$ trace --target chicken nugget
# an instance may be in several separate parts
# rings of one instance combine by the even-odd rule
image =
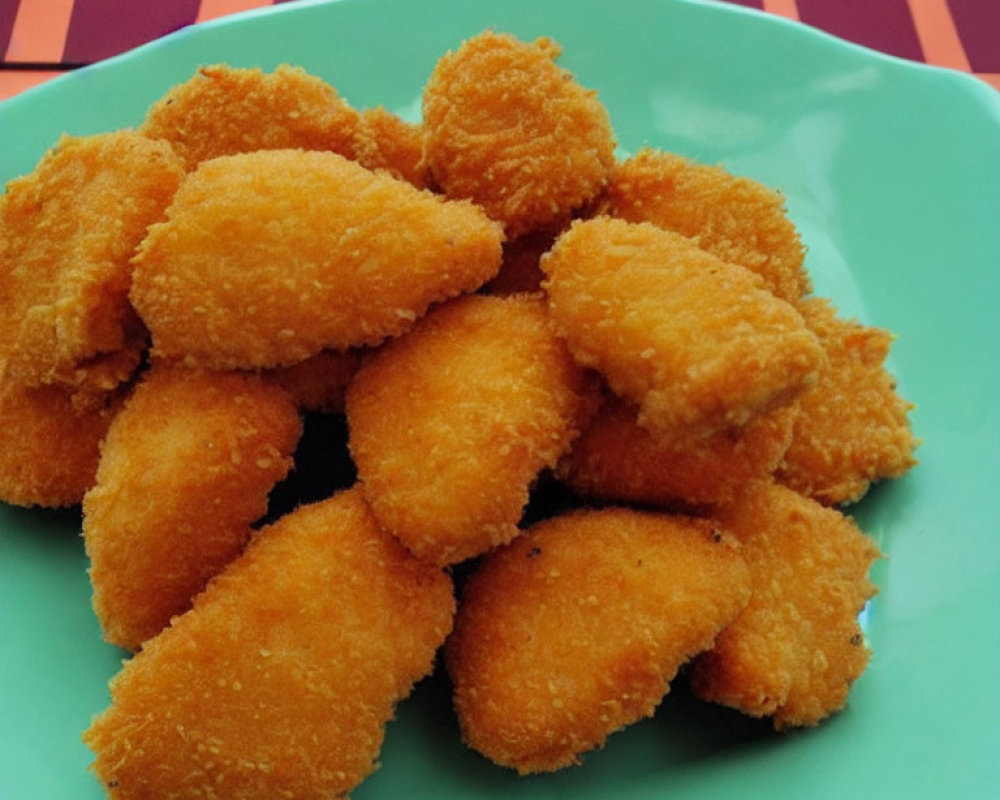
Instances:
[[[257,533],[248,548],[196,598],[194,606],[128,662],[111,683],[111,706],[95,719],[83,738],[97,756],[93,768],[113,800],[218,798],[324,800],[345,795],[375,769],[386,723],[415,682],[430,672],[436,652],[451,628],[455,600],[449,576],[415,559],[377,525],[357,491],[346,491],[323,502],[302,507]]]
[[[647,224],[599,217],[573,223],[541,261],[553,319],[578,361],[601,372],[614,392],[639,406],[638,422],[659,438],[703,436],[746,423],[756,414],[789,402],[814,378],[824,358],[822,347],[794,307],[763,289],[761,278],[745,268],[719,260],[682,235]]]
[[[161,218],[184,174],[182,163],[166,142],[155,142],[128,130],[85,137],[64,136],[41,160],[31,174],[10,181],[0,201],[0,380],[11,380],[25,386],[53,383],[71,384],[68,389],[88,385],[101,391],[107,372],[90,381],[89,369],[126,348],[129,375],[145,339],[145,331],[138,325],[128,300],[132,257],[148,226]]]
[[[199,162],[215,157],[264,149],[300,148],[310,150],[327,150],[352,157],[359,116],[329,84],[297,67],[280,65],[270,74],[256,68],[235,68],[221,64],[200,67],[191,79],[172,88],[149,109],[138,131],[151,138],[168,140],[183,158],[188,169],[194,169]]]
[[[603,213],[633,222],[648,222],[696,239],[700,247],[724,261],[742,266],[760,275],[773,293],[790,302],[795,302],[811,289],[809,278],[803,266],[804,250],[797,230],[785,213],[783,196],[778,192],[749,178],[733,175],[720,166],[699,164],[676,154],[644,148],[636,155],[615,165],[599,206]]]
[[[85,410],[76,408],[73,395],[54,385],[26,388],[4,383],[0,388],[0,501],[21,506],[63,507],[79,504],[94,482],[100,455],[100,444],[123,398],[120,392],[106,394],[102,404],[91,403]]]
[[[828,357],[815,382],[795,401],[800,413],[795,423],[792,440],[778,473],[778,481],[825,504],[836,505],[859,500],[867,491],[871,483],[886,478],[898,478],[916,464],[914,450],[918,444],[909,425],[908,412],[913,406],[897,393],[895,379],[884,366],[893,337],[885,330],[838,318],[832,304],[823,298],[811,298],[800,303],[799,309],[810,328],[819,336]]]
[[[408,122],[381,106],[361,111],[353,150],[354,158],[362,165],[370,169],[384,169],[395,178],[407,181],[418,188],[428,188],[430,184],[429,169],[423,155],[423,128],[421,124]]]
[[[185,611],[194,595],[243,548],[249,538],[252,524],[266,512],[269,490],[291,469],[292,454],[302,426],[292,399],[281,389],[244,374],[196,372],[157,364],[146,375],[109,427],[94,485],[83,499],[83,534],[90,565],[94,607],[108,642],[133,650],[163,629],[174,615]]]
[[[264,379],[281,387],[291,394],[301,412],[340,414],[344,412],[344,398],[347,386],[360,365],[361,355],[357,350],[340,351],[325,350],[313,357],[289,366],[267,370],[262,373]]]
[[[553,466],[577,433],[589,409],[590,383],[552,330],[543,302],[538,297],[518,296],[503,298],[475,295],[457,299],[434,310],[403,336],[387,344],[357,374],[347,391],[346,404],[351,450],[365,494],[379,520],[415,554],[441,566],[466,559],[514,537],[533,482],[543,468]]]
[[[558,235],[567,227],[568,223],[534,231],[504,242],[502,263],[498,274],[485,285],[484,290],[491,294],[503,296],[512,294],[538,292],[544,277],[540,267],[541,256],[550,249]]]
[[[618,398],[609,398],[558,465],[557,474],[561,481],[580,494],[607,500],[669,506],[677,505],[698,506],[729,501],[750,481],[768,479],[777,467],[790,441],[796,410],[793,406],[784,406],[757,415],[742,427],[725,429],[706,438],[659,440],[638,424],[636,407]]]
[[[703,699],[732,707],[752,716],[770,716],[777,728],[813,725],[845,706],[851,684],[863,673],[870,656],[857,617],[876,589],[867,576],[871,563],[880,555],[876,546],[848,517],[774,483],[754,485],[741,499],[720,509],[715,518],[742,542],[742,552],[751,573],[752,593],[749,605],[719,636],[714,647],[695,661],[690,679],[695,693]]]
[[[614,139],[607,112],[593,91],[582,87],[572,75],[554,62],[561,48],[547,37],[528,44],[510,35],[487,31],[465,41],[457,50],[439,59],[422,94],[426,157],[436,184],[450,197],[469,198],[482,205],[491,217],[503,222],[510,238],[554,222],[594,198],[602,188],[613,163]]]
[[[273,150],[222,157],[204,162],[183,181],[164,223],[152,226],[137,255],[131,299],[152,333],[153,355],[217,369],[286,366],[323,351],[374,343],[402,332],[434,302],[477,288],[500,269],[502,230],[471,203],[448,201],[381,173],[372,172],[334,153],[296,150]]]
[[[579,511],[538,523],[507,546],[485,556],[465,586],[453,634],[446,646],[446,663],[454,684],[454,700],[465,743],[495,762],[523,773],[552,771],[578,762],[581,754],[603,744],[609,734],[654,712],[682,663],[711,646],[717,633],[747,605],[750,579],[736,542],[709,522],[616,508]]]

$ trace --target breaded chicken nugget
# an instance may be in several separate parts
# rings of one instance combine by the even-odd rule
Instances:
[[[912,405],[897,394],[895,378],[884,367],[893,337],[885,330],[838,318],[831,302],[821,298],[811,298],[800,303],[799,309],[810,328],[819,336],[828,357],[815,382],[795,401],[800,411],[795,424],[792,441],[778,473],[778,481],[825,504],[835,505],[860,500],[872,482],[885,478],[898,478],[917,463],[913,454],[918,442],[913,435],[907,416]]]
[[[276,384],[291,394],[300,411],[330,414],[339,414],[344,412],[344,398],[347,386],[360,365],[361,356],[358,350],[341,351],[325,350],[315,356],[289,366],[264,371],[262,375],[266,381]]]
[[[744,268],[724,262],[697,247],[691,239],[649,224],[600,217],[574,223],[541,260],[552,316],[578,362],[602,372],[614,392],[639,406],[638,422],[659,438],[699,436],[747,423],[755,414],[788,402],[813,379],[823,359],[823,350],[794,307],[765,290],[759,277]]]
[[[475,295],[457,299],[434,310],[403,336],[389,343],[357,373],[347,392],[346,403],[351,449],[365,494],[380,522],[420,557],[442,566],[469,558],[513,538],[532,484],[542,468],[553,466],[569,445],[590,410],[587,378],[553,332],[542,300],[525,296],[498,298]]]
[[[46,386],[27,388],[5,383],[0,389],[0,501],[21,506],[63,507],[78,504],[94,482],[100,455],[99,446],[121,402],[122,393],[106,394],[103,403],[80,410],[75,407],[73,396],[58,387]]]
[[[811,289],[809,278],[803,266],[804,249],[795,226],[786,216],[783,195],[749,178],[732,175],[722,167],[699,164],[675,154],[645,148],[634,156],[615,165],[599,206],[601,212],[633,222],[647,222],[697,239],[699,246],[722,260],[742,266],[760,275],[769,289],[783,299],[794,302]]]
[[[471,203],[448,201],[384,174],[374,173],[334,153],[293,150],[274,150],[223,157],[202,163],[182,184],[163,224],[153,225],[137,256],[131,299],[152,333],[154,355],[212,368],[252,368],[288,365],[327,350],[377,343],[404,330],[434,302],[477,288],[500,269],[502,230]]]
[[[359,113],[348,105],[329,84],[297,67],[282,64],[272,73],[223,65],[201,66],[191,79],[174,87],[151,107],[138,131],[151,138],[168,140],[183,158],[189,171],[202,161],[219,156],[268,149],[300,148],[310,150],[328,150],[352,157]]]
[[[148,372],[108,429],[95,482],[84,498],[83,534],[90,565],[94,607],[108,641],[133,651],[165,627],[173,615],[183,612],[197,592],[243,548],[250,535],[250,526],[266,512],[268,492],[288,472],[301,425],[294,403],[284,391],[244,374],[197,372],[157,365]]]
[[[243,555],[207,586],[192,609],[144,647],[111,682],[112,705],[95,720],[83,738],[97,756],[93,768],[113,800],[217,798],[323,800],[343,796],[375,769],[385,724],[416,681],[430,672],[436,651],[451,628],[454,600],[450,577],[410,556],[392,537],[381,531],[357,491],[346,491],[324,502],[302,507],[257,534]]]
[[[768,479],[777,467],[790,441],[796,411],[793,406],[784,406],[757,415],[742,427],[723,430],[706,438],[659,440],[638,424],[636,407],[618,398],[609,398],[558,465],[557,476],[579,494],[609,500],[644,503],[662,506],[715,504],[732,500],[743,487],[752,481]]]
[[[735,542],[708,522],[612,508],[598,511],[580,511],[538,523],[511,544],[485,556],[465,586],[453,634],[446,646],[447,667],[454,683],[454,700],[466,744],[498,763],[523,773],[552,771],[578,762],[581,754],[601,745],[609,734],[654,712],[681,664],[711,646],[717,633],[747,605],[750,579]]]
[[[604,184],[613,162],[614,140],[607,113],[594,91],[583,88],[568,71],[554,64],[561,48],[547,37],[526,44],[509,35],[486,31],[464,42],[457,50],[439,59],[422,94],[426,157],[435,181],[449,197],[470,198],[483,206],[491,217],[503,222],[510,238],[557,221],[595,197]]]
[[[88,384],[89,367],[125,348],[140,349],[145,335],[129,305],[130,261],[149,224],[160,220],[184,173],[182,163],[166,142],[154,142],[129,130],[80,138],[65,136],[41,160],[31,174],[11,181],[0,199],[0,380],[11,380],[26,386],[47,383],[70,383],[69,389]]]
[[[502,263],[498,274],[483,287],[488,293],[501,296],[522,293],[539,292],[544,275],[539,265],[541,256],[550,249],[557,237],[568,225],[561,224],[534,231],[504,242]]]
[[[362,165],[370,169],[384,169],[394,177],[408,182],[419,188],[428,188],[430,182],[429,169],[423,155],[423,129],[421,124],[408,122],[381,106],[361,111],[353,149],[354,158]]]
[[[704,699],[730,706],[754,716],[771,716],[777,728],[813,725],[845,705],[851,683],[861,675],[869,658],[857,616],[876,589],[866,576],[873,560],[880,556],[875,545],[849,518],[777,484],[757,484],[738,501],[722,509],[715,518],[739,539],[753,580],[750,604],[720,635],[713,649],[696,660],[691,676],[694,692]]]

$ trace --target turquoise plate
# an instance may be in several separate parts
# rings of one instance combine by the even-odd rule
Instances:
[[[204,62],[269,68],[293,62],[330,81],[356,107],[381,104],[415,119],[423,83],[440,54],[488,26],[527,38],[549,34],[564,46],[562,62],[607,103],[623,153],[650,144],[716,163],[780,188],[809,248],[807,263],[818,293],[832,297],[844,312],[898,333],[891,360],[904,395],[916,402],[912,423],[923,440],[919,466],[901,481],[878,487],[856,508],[857,519],[889,556],[873,570],[881,591],[864,619],[875,656],[844,711],[816,729],[780,735],[726,710],[697,704],[679,687],[654,717],[611,737],[606,747],[563,773],[520,779],[461,746],[442,676],[423,682],[389,727],[379,770],[353,794],[356,799],[477,797],[670,798],[980,798],[1000,796],[1000,389],[1000,95],[969,76],[894,60],[794,24],[732,6],[659,0],[506,0],[494,4],[460,0],[346,0],[325,4],[294,3],[190,28],[128,54],[55,80],[0,105],[0,181],[28,171],[60,133],[86,134],[137,124],[152,101]],[[123,654],[103,644],[91,610],[78,513],[29,511],[0,506],[0,799],[9,800],[98,800],[103,792],[86,768],[91,758],[78,736],[107,701],[106,685]]]

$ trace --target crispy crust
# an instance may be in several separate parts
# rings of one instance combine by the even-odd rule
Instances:
[[[354,158],[368,169],[383,169],[395,178],[406,181],[419,188],[430,188],[429,169],[423,155],[423,128],[421,124],[408,122],[381,106],[361,111],[354,146]]]

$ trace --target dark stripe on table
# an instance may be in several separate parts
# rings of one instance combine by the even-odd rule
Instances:
[[[63,59],[72,62],[93,62],[119,53],[169,33],[193,22],[198,12],[199,0],[170,0],[166,2],[145,3],[119,0],[76,0],[73,7]]]
[[[797,0],[801,21],[856,43],[897,56],[918,61],[923,60],[923,53],[906,0],[809,0]]]

